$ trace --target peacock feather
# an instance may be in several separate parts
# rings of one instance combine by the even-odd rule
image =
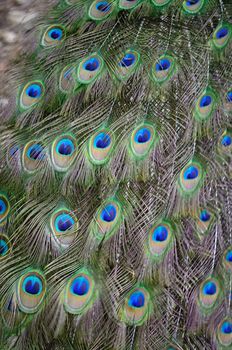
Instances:
[[[231,61],[232,39],[232,1],[226,0],[55,0],[47,3],[31,33],[26,33],[21,55],[13,62],[11,71],[7,72],[11,94],[10,102],[3,112],[0,131],[0,349],[37,350],[146,350],[230,350],[232,345],[232,265],[232,68]]]

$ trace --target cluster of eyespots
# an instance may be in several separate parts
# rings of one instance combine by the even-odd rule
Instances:
[[[225,48],[228,44],[230,39],[231,39],[232,33],[232,28],[230,24],[226,23],[221,23],[215,30],[213,34],[212,42],[214,47],[217,49],[221,49]]]
[[[23,87],[21,92],[20,95],[20,107],[24,110],[28,109],[36,104],[40,101],[44,94],[44,87],[41,81],[34,81],[28,83]]]
[[[71,211],[66,208],[61,208],[57,210],[51,215],[50,221],[50,225],[54,241],[60,246],[66,247],[67,246],[73,241],[77,233],[78,227],[78,222],[76,216]]]
[[[182,169],[179,180],[179,187],[181,190],[183,194],[188,195],[192,194],[199,188],[201,181],[203,177],[203,171],[202,166],[198,163],[194,161],[193,161]]]
[[[219,343],[229,349],[229,348],[232,344],[232,319],[228,317],[227,317],[223,319],[218,326],[217,332],[217,336]]]
[[[95,300],[97,296],[97,292],[95,282],[93,277],[88,270],[82,269],[70,278],[64,291],[64,307],[67,312],[71,314],[80,314],[84,312],[92,305]]]
[[[131,325],[137,325],[137,326],[141,325],[145,322],[149,315],[151,310],[151,304],[150,295],[148,291],[143,287],[137,287],[127,294],[124,304],[121,311],[121,315],[122,319],[126,324]]]
[[[167,81],[174,75],[175,71],[175,62],[174,58],[169,55],[162,55],[155,63],[152,68],[152,75],[154,79],[156,82],[161,84]]]
[[[221,293],[221,286],[220,286],[218,281],[214,278],[209,278],[202,282],[202,283],[199,289],[198,299],[203,313],[210,313],[217,303],[218,300]]]
[[[0,237],[0,260],[3,257],[5,257],[9,251],[10,247],[10,244],[8,239],[6,235],[1,234]]]
[[[120,223],[122,218],[122,213],[120,204],[114,199],[110,200],[110,199],[104,203],[103,204],[98,210],[96,214],[96,218],[94,220],[95,229],[94,227],[94,233],[97,239],[102,240],[104,237],[104,241],[105,240],[112,236]]]
[[[106,130],[101,130],[97,132],[90,138],[90,139],[88,143],[88,153],[90,161],[94,164],[105,164],[109,159],[111,153],[113,149],[113,135]]]
[[[64,135],[57,137],[53,143],[52,142],[51,152],[51,156],[52,162],[56,170],[62,172],[67,171],[69,167],[73,164],[77,151],[77,144],[75,139],[72,135],[66,134],[68,135]]]
[[[59,25],[53,25],[49,27],[48,27],[44,33],[43,33],[41,41],[42,46],[47,47],[53,47],[59,45],[65,38],[65,31],[63,27]]]
[[[87,58],[83,59],[79,64],[77,68],[77,79],[79,83],[84,84],[88,84],[93,82],[98,76],[101,72],[103,68],[104,64],[104,62],[101,56],[97,54],[93,54]]]
[[[20,310],[26,313],[35,313],[40,306],[44,298],[46,290],[46,282],[44,276],[38,271],[34,270],[29,272],[25,274],[19,279],[17,287],[17,298]]]
[[[132,155],[139,159],[146,157],[149,152],[157,139],[157,137],[154,128],[151,124],[145,123],[135,128],[133,132],[131,133],[130,142],[130,148]]]
[[[114,8],[114,6],[113,2],[107,1],[93,1],[92,5],[90,6],[88,14],[90,18],[94,20],[99,21],[106,19],[112,12]]]
[[[9,213],[10,209],[10,204],[8,199],[5,194],[0,193],[0,223],[2,223],[7,217]]]
[[[149,256],[154,260],[160,261],[172,247],[173,245],[173,229],[171,225],[167,222],[162,222],[159,224],[157,224],[150,229],[148,236],[148,248]]]

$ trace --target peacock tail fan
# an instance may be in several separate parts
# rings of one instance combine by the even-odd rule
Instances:
[[[229,0],[52,0],[41,5],[41,17],[24,36],[22,52],[13,62],[7,76],[11,93],[8,104],[1,114],[0,137],[0,349],[31,350],[43,349],[60,350],[174,350],[231,350],[232,235],[232,68],[230,57],[232,46],[232,4]]]

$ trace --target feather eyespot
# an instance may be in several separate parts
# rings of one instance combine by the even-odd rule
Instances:
[[[83,269],[70,278],[64,291],[64,307],[67,312],[71,314],[81,314],[89,309],[95,300],[97,296],[96,286],[93,277],[87,270]]]
[[[68,65],[70,66],[66,66],[62,71],[60,75],[59,82],[59,87],[62,92],[67,93],[73,91],[76,85],[76,71],[75,73],[76,67],[73,65]]]
[[[162,222],[158,224],[157,224],[150,229],[148,237],[148,249],[150,257],[155,260],[159,260],[171,249],[173,242],[173,229],[169,223],[167,222]]]
[[[133,50],[127,50],[121,58],[121,60],[119,61],[115,72],[118,78],[122,80],[125,79],[127,79],[134,71],[139,63],[140,55],[139,53]]]
[[[0,193],[0,223],[2,223],[7,217],[9,213],[10,209],[10,203],[8,199],[4,194]]]
[[[114,139],[112,134],[109,132],[105,130],[100,130],[100,131],[94,134],[90,139],[88,145],[88,152],[90,161],[94,164],[99,165],[106,163],[109,159],[111,153],[113,149],[113,143]]]
[[[46,290],[46,282],[44,276],[38,271],[32,271],[25,274],[19,279],[17,287],[17,298],[20,310],[26,313],[33,313],[37,312],[44,298]]]
[[[151,301],[149,292],[144,288],[142,287],[137,287],[127,294],[124,304],[122,308],[122,312],[121,316],[123,321],[127,324],[130,325],[134,325],[138,326],[143,324],[147,319],[148,318],[150,313],[151,313]]]
[[[8,237],[2,234],[0,234],[0,259],[3,258],[9,253],[10,249],[10,243]]]
[[[51,215],[50,221],[50,225],[53,237],[53,238],[58,245],[64,247],[64,248],[72,243],[77,233],[79,224],[77,219],[75,215],[71,211],[66,208],[61,208],[57,210]]]
[[[158,7],[161,7],[167,5],[172,1],[174,0],[152,0],[153,4]]]
[[[179,181],[179,187],[181,191],[184,195],[190,195],[194,193],[198,189],[201,184],[203,177],[203,169],[200,163],[193,161],[187,165],[183,168],[180,174]]]
[[[227,156],[231,156],[232,154],[232,136],[231,131],[225,131],[221,136],[219,140],[218,147],[218,149],[221,155]]]
[[[154,79],[157,83],[161,83],[161,84],[168,80],[174,75],[175,71],[175,62],[174,58],[168,55],[162,55],[155,63],[153,66],[152,71],[152,75]]]
[[[114,233],[118,227],[121,221],[122,217],[122,212],[120,204],[115,200],[108,200],[99,208],[96,214],[96,218],[94,222],[96,226],[94,230],[96,238],[100,240],[104,239],[105,240],[111,237]]]
[[[46,154],[44,149],[42,145],[36,141],[30,141],[32,142],[27,143],[24,148],[22,154],[22,163],[25,170],[29,173],[33,173],[38,170],[38,169],[42,164],[42,163],[46,157]]]
[[[196,221],[196,225],[197,231],[200,235],[204,235],[209,232],[209,230],[212,224],[214,217],[213,213],[212,213],[207,209],[203,209],[199,211],[198,216]]]
[[[93,82],[99,75],[102,71],[104,64],[104,62],[100,55],[96,54],[94,54],[84,59],[79,63],[77,70],[77,80],[82,84],[88,84]]]
[[[49,27],[48,27],[42,36],[41,44],[45,47],[53,47],[59,45],[65,38],[65,31],[63,27],[59,25],[53,25]]]
[[[226,112],[230,113],[232,110],[232,90],[228,90],[230,91],[227,91],[223,99],[223,105]]]
[[[130,148],[133,155],[134,156],[139,159],[146,157],[149,152],[154,145],[154,144],[157,139],[157,137],[154,128],[151,124],[145,123],[136,128],[132,133],[130,139]]]
[[[232,273],[232,247],[230,247],[224,252],[223,257],[223,264],[227,272]]]
[[[226,96],[227,101],[228,103],[232,103],[232,91],[229,91]]]
[[[219,343],[229,349],[229,348],[232,344],[232,319],[225,317],[219,324],[217,330],[217,338]]]
[[[109,1],[94,1],[90,7],[89,10],[89,17],[94,20],[98,21],[106,19],[112,12],[114,8],[114,4]]]
[[[56,170],[62,172],[66,171],[72,164],[76,156],[77,147],[76,142],[76,140],[70,135],[65,135],[58,137],[53,143],[51,149],[51,156],[52,162]]]
[[[44,86],[42,82],[40,81],[34,81],[26,84],[23,88],[20,94],[20,107],[24,110],[28,109],[33,106],[37,104],[42,98],[44,94]]]
[[[195,116],[197,120],[201,121],[205,121],[209,119],[212,115],[216,108],[216,105],[217,101],[216,96],[213,90],[209,89],[206,89],[201,95],[198,99],[195,108]]]
[[[205,0],[184,0],[183,4],[183,8],[187,13],[191,14],[195,14],[199,12],[203,7],[205,3]]]
[[[221,287],[217,279],[213,278],[209,278],[207,279],[201,283],[199,290],[198,295],[199,304],[201,308],[203,313],[209,313],[216,305],[218,301],[221,294]]]
[[[133,8],[138,5],[141,1],[142,0],[120,0],[119,3],[119,5],[118,5],[120,9],[126,9],[128,10]]]
[[[231,39],[232,33],[232,28],[230,25],[226,23],[222,23],[214,31],[212,40],[213,44],[216,49],[221,49],[225,48],[228,44],[230,39]]]

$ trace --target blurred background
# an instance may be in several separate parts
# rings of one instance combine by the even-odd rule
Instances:
[[[9,94],[7,82],[7,72],[9,71],[11,62],[18,54],[23,43],[25,31],[33,27],[34,22],[39,15],[39,6],[41,6],[42,2],[41,0],[0,0],[0,110],[7,107]],[[49,0],[45,1],[49,4]]]

